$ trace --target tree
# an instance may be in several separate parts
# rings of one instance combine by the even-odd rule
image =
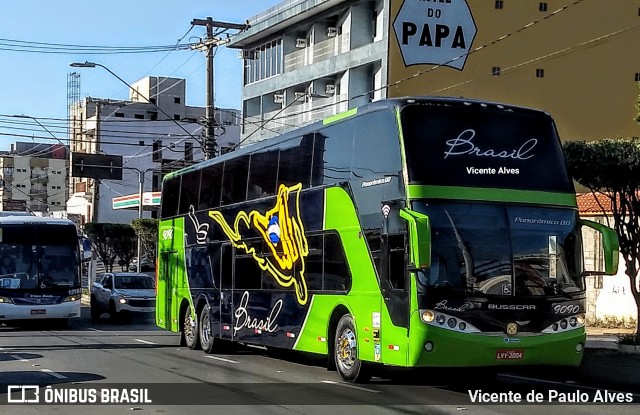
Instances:
[[[137,236],[141,238],[141,242],[143,251],[151,254],[149,259],[154,260],[157,251],[158,229],[158,219],[136,219],[132,221],[131,225]]]
[[[85,231],[87,235],[91,240],[93,250],[103,263],[107,272],[111,272],[116,259],[120,258],[120,263],[123,269],[128,269],[129,264],[135,255],[136,237],[134,230],[130,225],[125,224],[103,223],[89,223],[85,225]]]
[[[569,170],[575,180],[593,192],[600,192],[609,199],[613,218],[613,226],[619,238],[620,250],[626,266],[626,275],[630,278],[631,291],[636,303],[638,318],[636,322],[636,343],[640,343],[640,298],[639,287],[640,279],[638,275],[640,268],[640,140],[637,136],[633,138],[605,139],[590,142],[578,141],[565,142],[564,148]]]

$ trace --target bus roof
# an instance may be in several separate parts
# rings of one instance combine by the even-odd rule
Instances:
[[[33,215],[8,215],[6,216],[0,215],[0,225],[10,224],[8,225],[33,224],[56,225],[71,225],[75,226],[74,222],[68,219],[58,218],[49,218],[41,217]]]
[[[345,119],[357,114],[360,115],[382,109],[389,108],[401,108],[407,105],[418,103],[426,105],[449,106],[479,106],[484,108],[502,110],[510,112],[532,112],[549,115],[545,112],[540,110],[495,102],[455,97],[416,96],[379,100],[315,122],[306,126],[285,132],[281,134],[238,149],[212,159],[206,160],[170,173],[165,176],[164,180],[229,160],[237,157],[273,147],[317,130],[325,125]]]

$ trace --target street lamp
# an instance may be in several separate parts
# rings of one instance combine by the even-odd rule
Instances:
[[[34,121],[44,130],[55,139],[62,145],[66,147],[66,145],[56,136],[47,128],[35,117],[27,115],[21,114],[19,115],[11,115],[11,117],[18,118],[29,119]]]
[[[138,95],[151,104],[168,119],[172,121],[182,130],[190,137],[200,144],[202,147],[202,143],[186,129],[178,122],[155,103],[148,98],[141,94],[136,90],[128,83],[105,65],[94,62],[86,61],[84,62],[78,62],[70,63],[70,67],[83,68],[91,68],[100,67],[104,69],[125,85],[132,91],[133,91]]]

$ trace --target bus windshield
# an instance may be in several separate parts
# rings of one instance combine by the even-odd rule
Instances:
[[[542,112],[522,109],[509,110],[503,107],[474,104],[453,106],[416,104],[403,107],[401,118],[409,178],[411,184],[513,189],[553,192],[574,193],[573,184],[568,175],[559,140],[551,117]]]
[[[71,288],[80,286],[78,260],[78,241],[75,227],[69,226],[20,224],[22,225],[5,224],[0,227],[0,288],[9,289],[23,289],[32,290],[56,288]]]
[[[576,211],[569,209],[516,206],[483,203],[431,202],[414,202],[414,209],[429,216],[432,229],[432,267],[424,273],[418,275],[422,286],[448,287],[480,294],[503,296],[527,296],[566,295],[583,290],[581,274],[583,270],[581,237]]]

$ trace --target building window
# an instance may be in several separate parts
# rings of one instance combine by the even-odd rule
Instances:
[[[495,65],[492,69],[492,75],[495,76],[499,76],[501,72],[501,68],[496,66]]]
[[[156,98],[151,98],[149,99],[150,103],[151,103],[155,105],[156,105],[157,101]]]
[[[140,140],[139,142],[139,146],[144,146],[145,144],[143,140]]]
[[[245,67],[244,81],[245,85],[278,75],[283,73],[284,60],[282,39],[278,38],[253,49],[243,52],[243,56]]]
[[[148,111],[150,120],[157,120],[158,118],[158,112],[152,111]]]
[[[536,68],[536,77],[539,78],[543,78],[545,75],[545,70],[543,69],[538,68],[537,70]]]
[[[174,114],[174,120],[180,120],[181,118],[182,117],[178,114]]]
[[[144,119],[144,114],[136,114],[134,115],[135,119]]]
[[[162,158],[162,154],[161,150],[162,144],[161,140],[157,140],[153,142],[152,149],[152,161],[155,162],[160,162]]]
[[[184,157],[185,160],[188,161],[192,161],[193,159],[193,143],[189,142],[185,142]]]
[[[174,97],[174,103],[176,104],[180,104],[181,102],[181,101],[180,97]]]
[[[496,0],[495,3],[495,9],[503,9],[504,4],[503,0]]]
[[[640,73],[635,73],[635,82],[640,82]]]
[[[124,118],[125,116],[125,114],[121,112],[116,112],[114,115],[115,117],[120,118]]]
[[[542,3],[539,3],[539,11],[544,12],[546,12],[548,8],[548,3],[544,2],[540,2]]]

